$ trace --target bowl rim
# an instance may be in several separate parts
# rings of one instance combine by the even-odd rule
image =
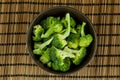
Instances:
[[[29,54],[37,66],[38,66],[43,70],[50,73],[57,74],[55,73],[60,74],[62,73],[63,74],[68,74],[75,73],[79,71],[83,68],[84,68],[91,62],[94,57],[96,53],[97,47],[97,34],[93,25],[90,19],[86,16],[85,15],[85,14],[78,10],[74,8],[66,6],[54,6],[56,7],[52,7],[45,10],[41,12],[37,15],[37,17],[36,15],[30,23],[28,27],[27,33],[26,36],[27,34],[26,44],[27,50]],[[94,36],[94,50],[92,56],[93,57],[90,57],[89,61],[84,65],[82,67],[77,69],[77,70],[69,72],[60,72],[60,73],[56,71],[53,71],[51,68],[51,71],[46,70],[41,67],[38,63],[38,61],[37,63],[33,57],[34,54],[32,52],[30,48],[29,41],[30,30],[32,27],[32,23],[33,25],[36,20],[36,18],[37,20],[39,16],[51,10],[56,9],[60,9],[60,8],[64,9],[64,8],[72,11],[72,10],[78,14],[79,14],[85,18],[88,22],[89,23],[91,28],[92,28]]]

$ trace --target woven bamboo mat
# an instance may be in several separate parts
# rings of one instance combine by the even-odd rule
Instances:
[[[0,80],[100,80],[120,80],[120,0],[0,0]],[[26,49],[26,32],[30,23],[35,16],[40,12],[54,6],[68,6],[77,9],[85,14],[92,22],[94,26],[97,33],[98,41],[98,48],[95,56],[88,66],[81,70],[75,73],[71,74],[64,75],[64,76],[52,74],[42,70],[42,69],[35,65],[35,64],[29,55],[28,51]]]

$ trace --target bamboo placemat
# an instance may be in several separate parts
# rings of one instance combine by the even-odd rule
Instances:
[[[0,3],[0,80],[100,80],[120,80],[120,0],[1,0]],[[97,33],[98,41],[98,48],[95,56],[88,66],[81,70],[76,73],[65,75],[64,76],[52,74],[42,70],[42,69],[35,65],[34,61],[33,61],[29,55],[27,50],[26,49],[26,32],[30,23],[36,15],[40,12],[54,6],[68,6],[77,9],[85,14],[92,22],[94,26]]]

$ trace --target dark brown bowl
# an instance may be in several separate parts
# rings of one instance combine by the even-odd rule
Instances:
[[[85,31],[88,33],[92,34],[94,40],[93,41],[89,47],[87,49],[87,54],[85,58],[83,60],[80,65],[76,66],[72,66],[69,71],[65,72],[66,73],[72,73],[77,71],[81,69],[87,65],[91,60],[94,56],[96,51],[97,45],[97,38],[95,30],[91,22],[90,21],[84,14],[77,10],[73,8],[61,6],[57,7],[55,7],[48,9],[44,11],[39,14],[38,15],[38,16],[34,18],[34,19],[31,23],[28,30],[27,35],[27,47],[30,54],[32,58],[39,67],[46,71],[57,74],[65,74],[62,72],[54,71],[41,63],[39,60],[39,58],[34,54],[33,53],[33,47],[32,34],[33,36],[32,31],[32,27],[37,24],[39,24],[39,22],[49,16],[63,16],[67,13],[71,13],[70,14],[77,22],[78,23],[82,23],[83,21],[87,23],[87,26],[85,27]]]

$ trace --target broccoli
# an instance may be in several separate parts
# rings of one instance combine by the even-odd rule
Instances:
[[[79,45],[79,37],[81,37],[77,34],[75,34],[71,33],[69,37],[67,39],[69,49],[70,48],[77,49]]]
[[[58,34],[57,34],[55,35],[54,36],[54,37],[52,41],[52,45],[53,45],[58,48],[61,49],[65,46],[67,45],[67,41],[63,39],[61,39],[62,35]]]
[[[74,17],[70,17],[70,26],[74,28],[76,25],[76,23],[74,19],[72,18]]]
[[[67,47],[65,47],[64,50],[65,51],[75,55],[75,57],[73,57],[73,64],[78,65],[80,64],[83,59],[86,55],[86,48],[84,47],[82,47],[78,50],[74,50]]]
[[[82,47],[88,47],[93,40],[93,38],[91,34],[89,34],[85,35],[84,28],[86,24],[84,21],[81,27],[81,36],[79,42],[79,46]]]
[[[68,25],[67,24],[66,32],[65,30],[64,34],[58,34],[54,35],[54,40],[53,38],[52,45],[53,45],[58,48],[61,49],[66,45],[67,45],[67,43],[65,39],[69,36],[70,32],[70,16],[68,12],[65,17],[66,20]]]
[[[51,38],[47,41],[41,44],[39,44],[35,42],[34,44],[34,48],[33,53],[38,55],[42,55],[43,51],[44,53],[43,49],[52,42],[53,38],[54,37]]]
[[[48,62],[47,65],[50,69],[52,62]]]
[[[81,35],[81,25],[79,23],[76,28],[77,34]]]
[[[33,48],[33,53],[37,56],[39,57],[39,61],[49,68],[54,70],[57,71],[65,72],[69,70],[71,67],[71,65],[75,66],[76,65],[80,65],[83,60],[87,54],[87,48],[91,43],[93,40],[93,38],[91,34],[86,34],[84,30],[84,28],[86,25],[86,23],[84,21],[81,26],[81,24],[77,24],[77,23],[74,19],[74,17],[72,17],[71,18],[70,13],[66,13],[64,17],[56,17],[50,16],[44,19],[40,22],[40,25],[33,26],[33,35],[32,39],[34,43]]]
[[[52,62],[52,66],[53,70],[57,70],[58,71],[59,70],[64,72],[68,70],[69,70],[71,63],[69,58],[71,58],[76,57],[71,53],[69,53],[56,48],[53,46],[50,48],[50,57]]]
[[[33,37],[33,41],[40,41],[41,40],[41,36],[44,30],[40,25],[36,25],[34,26],[33,27],[33,32],[34,36]]]
[[[48,26],[49,26],[48,30],[44,33],[46,34],[42,34],[41,37],[42,38],[47,38],[51,36],[52,34],[56,33],[60,33],[61,32],[63,28],[62,24],[61,24],[59,19],[57,18],[56,18],[50,22]]]
[[[58,22],[59,18],[60,17],[56,18],[55,18],[51,16],[49,17],[48,17],[40,22],[40,25],[46,30],[48,30],[51,26],[52,28],[51,24],[52,26],[55,22],[56,24],[56,19]]]
[[[77,33],[75,29],[76,24],[75,20],[71,17],[70,18],[70,25],[71,27],[70,32],[75,33]],[[66,24],[68,24],[66,19],[63,17],[61,21],[61,22],[66,29],[68,25]]]
[[[49,52],[49,48],[48,47],[46,51],[44,51],[44,52],[40,58],[40,60],[43,64],[47,64],[50,60]]]

